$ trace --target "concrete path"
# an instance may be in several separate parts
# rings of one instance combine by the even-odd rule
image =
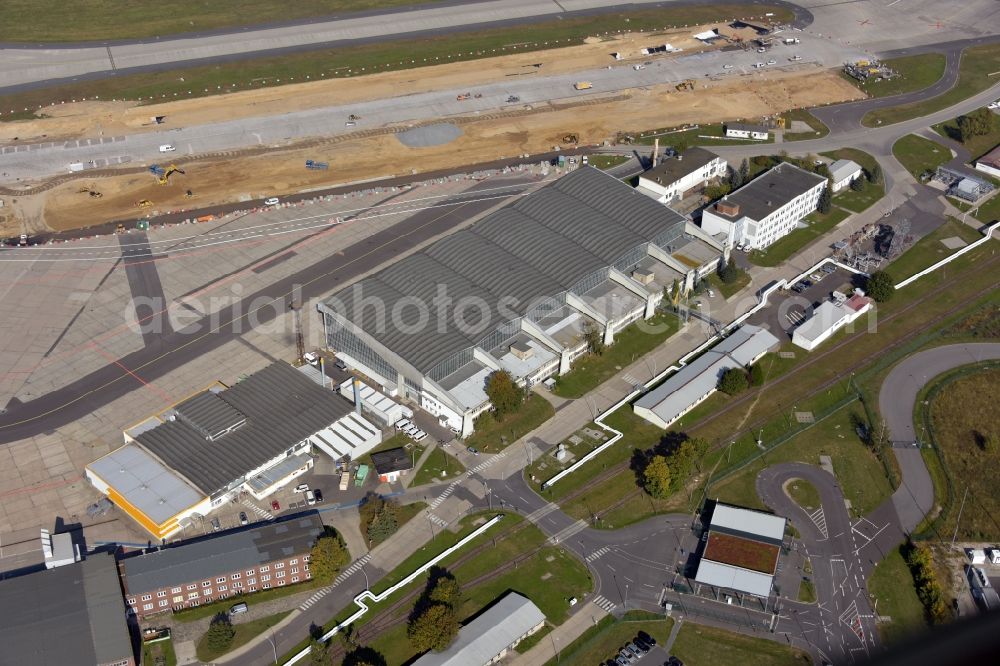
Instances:
[[[593,602],[588,602],[562,624],[556,627],[535,646],[525,653],[516,656],[506,662],[510,666],[535,666],[546,663],[578,638],[589,628],[597,624],[607,613]]]
[[[667,640],[663,646],[665,652],[670,653],[684,621],[684,617],[676,617],[673,626]]]

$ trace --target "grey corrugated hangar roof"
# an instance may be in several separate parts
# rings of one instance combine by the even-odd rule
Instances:
[[[502,323],[496,306],[502,297],[517,299],[512,311],[522,315],[540,301],[568,290],[589,275],[613,265],[629,251],[668,232],[680,236],[686,219],[613,177],[594,168],[583,167],[481,219],[468,228],[442,239],[332,296],[327,305],[425,374],[453,354],[473,346]],[[482,321],[475,307],[463,310],[470,333],[459,331],[449,311],[447,331],[438,331],[436,313],[432,312],[430,326],[412,327],[417,320],[416,308],[400,307],[399,326],[394,326],[390,314],[401,299],[415,299],[431,306],[438,284],[444,284],[454,302],[464,297],[479,297],[492,307],[489,321]],[[354,288],[366,299],[373,297],[383,302],[384,322],[379,320],[374,308],[352,298]]]
[[[211,495],[252,470],[266,463],[293,445],[328,426],[352,410],[352,404],[333,392],[320,386],[286,363],[276,362],[216,395],[236,412],[246,417],[246,423],[211,441],[198,429],[183,419],[169,420],[136,436],[135,440],[171,468],[177,471],[207,495]]]

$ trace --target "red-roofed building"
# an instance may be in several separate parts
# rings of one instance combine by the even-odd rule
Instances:
[[[976,169],[995,177],[1000,177],[1000,144],[978,159],[975,164]]]

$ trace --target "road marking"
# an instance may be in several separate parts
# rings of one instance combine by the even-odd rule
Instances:
[[[587,555],[585,559],[588,562],[592,562],[598,559],[609,552],[610,552],[611,548],[606,546],[595,551]]]
[[[597,595],[593,598],[593,602],[599,607],[604,610],[608,613],[612,613],[617,606],[616,604],[608,599],[601,595]]]

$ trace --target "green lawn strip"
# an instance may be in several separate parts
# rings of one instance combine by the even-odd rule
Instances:
[[[175,652],[172,641],[170,639],[151,643],[143,643],[141,666],[157,666],[156,657],[162,657],[164,661],[161,666],[176,666],[177,661]]]
[[[893,644],[922,632],[927,628],[924,609],[917,595],[912,576],[898,548],[894,548],[888,554],[875,568],[868,581],[869,591],[877,602],[877,615],[889,617],[891,622],[877,624],[882,640],[887,644]]]
[[[554,415],[554,407],[541,396],[533,392],[529,392],[523,403],[516,412],[506,415],[503,420],[498,422],[487,413],[476,421],[476,430],[465,441],[467,445],[487,453],[497,453],[521,437],[535,429]]]
[[[296,594],[310,591],[319,587],[315,581],[311,580],[304,582],[282,586],[247,594],[237,594],[220,601],[174,612],[173,619],[183,622],[191,622],[214,616],[220,613],[227,613],[232,606],[238,603],[246,603],[250,606]]]
[[[540,488],[541,484],[545,481],[572,464],[608,439],[612,435],[591,421],[575,432],[573,436],[561,442],[563,448],[566,452],[566,458],[562,461],[557,460],[555,456],[557,447],[534,459],[529,465],[524,468],[524,474],[536,488]],[[602,437],[594,438],[584,432],[584,430],[590,430],[602,433]],[[575,437],[578,441],[571,441]]]
[[[783,134],[783,141],[793,141],[815,139],[821,138],[825,136],[829,133],[829,128],[820,120],[807,110],[803,109],[794,109],[781,114],[784,119],[786,128],[790,128],[792,121],[802,121],[809,125],[812,131],[797,132],[793,132],[786,130]]]
[[[412,503],[399,506],[397,510],[397,523],[400,528],[411,520],[419,515],[428,505],[424,502],[417,501]],[[389,538],[380,538],[371,539],[370,548],[373,548]],[[367,527],[361,524],[360,529],[361,533],[364,537],[367,532]]]
[[[991,224],[1000,218],[1000,193],[997,193],[977,208],[973,214],[974,217],[985,224]]]
[[[3,41],[40,42],[65,42],[163,37],[176,34],[328,16],[350,12],[416,4],[413,0],[315,0],[305,3],[275,3],[268,0],[215,0],[210,3],[199,0],[175,0],[169,3],[132,2],[125,0],[87,0],[85,7],[56,0],[5,0],[0,6],[0,37]],[[428,4],[436,0],[419,0]]]
[[[554,393],[562,397],[579,398],[613,376],[623,368],[654,349],[678,331],[679,327],[679,319],[672,313],[658,312],[651,319],[637,321],[615,334],[614,343],[606,348],[600,356],[589,354],[577,359],[569,372],[557,378]]]
[[[941,136],[961,143],[970,153],[971,159],[975,160],[991,150],[1000,143],[1000,122],[994,113],[988,112],[992,122],[991,130],[988,134],[972,136],[963,141],[957,118],[933,125],[932,128]]]
[[[433,479],[448,480],[455,478],[463,472],[465,468],[459,461],[440,446],[437,446],[428,456],[421,467],[417,471],[409,487],[416,487],[433,481]]]
[[[869,127],[895,123],[932,114],[937,111],[947,108],[988,88],[997,81],[989,76],[1000,68],[1000,43],[968,48],[962,53],[958,80],[953,88],[938,96],[930,99],[892,107],[881,108],[869,112],[862,118],[862,124]]]
[[[557,21],[549,20],[512,27],[495,28],[388,42],[354,45],[324,50],[257,58],[213,65],[180,68],[164,72],[148,72],[49,87],[0,96],[1,120],[10,119],[6,112],[40,108],[64,100],[88,98],[138,100],[188,98],[326,78],[357,76],[376,72],[409,69],[426,65],[460,61],[582,44],[587,37],[620,31],[653,31],[669,27],[712,23],[759,12],[764,6],[713,4],[714,5],[658,8],[567,17]],[[791,20],[792,14],[785,8],[768,8],[776,22]],[[287,15],[284,5],[274,5],[277,11]],[[171,15],[184,16],[169,5]],[[15,24],[0,21],[7,29]],[[123,25],[121,19],[107,25]],[[153,6],[142,2],[137,7]]]
[[[741,271],[739,277],[734,281],[730,283],[723,282],[717,273],[710,273],[708,279],[713,288],[717,290],[727,300],[750,284],[751,279],[749,273],[745,271]]]
[[[944,55],[937,53],[930,53],[884,60],[884,63],[901,75],[889,80],[860,82],[842,71],[841,76],[846,80],[853,84],[872,97],[884,97],[922,90],[932,85],[942,77],[945,69],[946,59]]]
[[[817,489],[812,483],[806,480],[797,478],[792,480],[787,486],[788,494],[799,506],[811,513],[813,511],[821,507],[821,500]]]
[[[634,639],[639,631],[644,631],[657,640],[658,644],[665,644],[673,625],[673,619],[656,616],[650,613],[630,611],[620,621],[609,615],[603,618],[568,646],[562,646],[558,657],[547,661],[545,666],[561,663],[572,664],[603,664],[605,660],[613,659],[624,645]]]
[[[797,228],[773,243],[764,250],[751,252],[747,255],[749,260],[756,265],[767,267],[775,267],[783,263],[810,243],[831,230],[848,217],[850,211],[835,206],[825,215],[817,211],[810,214],[803,219],[809,225],[803,228]]]
[[[629,160],[631,156],[621,155],[589,155],[589,164],[599,169],[606,170],[619,165],[623,164]]]
[[[677,636],[671,652],[685,663],[694,666],[713,664],[752,664],[756,666],[782,666],[796,664],[811,664],[811,658],[804,652],[780,642],[747,636],[686,621]]]
[[[623,133],[634,137],[633,143],[643,145],[653,145],[658,137],[661,146],[670,146],[679,151],[692,146],[765,144],[774,144],[774,137],[773,132],[767,140],[743,139],[729,138],[725,137],[725,123],[713,123],[689,128],[670,127]]]
[[[554,627],[547,622],[543,627],[533,634],[519,642],[515,647],[516,652],[520,654],[525,654],[541,642],[547,635],[553,631]]]
[[[271,627],[277,624],[293,611],[281,612],[258,619],[240,623],[234,623],[235,635],[229,647],[223,652],[211,649],[207,644],[206,635],[197,642],[196,653],[199,660],[204,663],[210,663],[219,657],[240,647]]]
[[[814,585],[812,581],[803,579],[800,583],[797,597],[799,602],[808,603],[815,603],[817,599]]]
[[[885,194],[884,181],[876,184],[870,183],[866,178],[864,189],[859,192],[846,187],[833,197],[833,204],[855,212],[862,212],[882,198]],[[843,148],[833,151],[821,153],[821,155],[834,160],[846,159],[854,161],[864,169],[866,173],[871,173],[878,164],[877,160],[871,155],[863,151],[852,148]]]
[[[956,251],[946,247],[941,241],[949,238],[958,237],[968,244],[980,239],[982,235],[975,229],[950,216],[943,225],[920,240],[889,264],[885,270],[898,282],[919,272],[952,254]],[[986,243],[987,247],[996,245],[993,243]]]
[[[893,154],[900,163],[918,180],[927,172],[933,173],[938,167],[953,159],[950,150],[944,146],[932,140],[913,134],[908,134],[896,141],[892,148]]]

